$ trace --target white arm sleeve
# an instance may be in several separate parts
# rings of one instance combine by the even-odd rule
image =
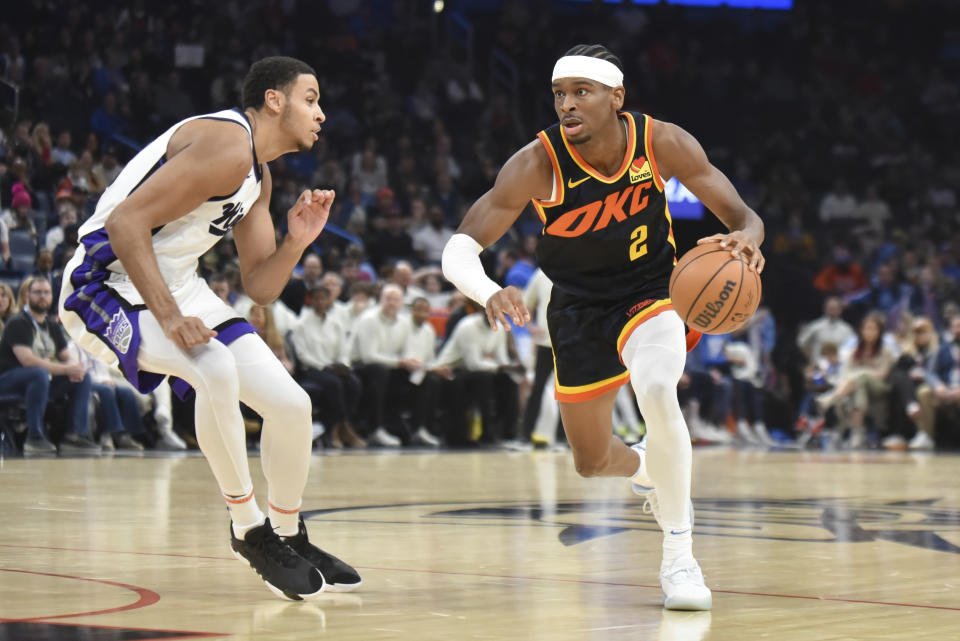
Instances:
[[[452,236],[445,246],[442,256],[442,268],[444,276],[464,294],[484,306],[492,295],[500,291],[501,287],[487,277],[478,255],[483,251],[483,247],[473,238],[467,234],[457,233]]]

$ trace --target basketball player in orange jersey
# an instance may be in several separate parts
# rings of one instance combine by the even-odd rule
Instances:
[[[677,399],[676,386],[682,375],[688,343],[695,344],[698,334],[689,333],[669,300],[668,283],[676,253],[663,183],[676,176],[731,230],[699,241],[716,243],[749,260],[749,269],[762,271],[764,260],[759,248],[764,236],[762,221],[742,200],[726,177],[710,164],[700,144],[682,128],[639,113],[621,111],[625,94],[620,60],[600,45],[576,45],[556,62],[551,82],[559,121],[511,157],[499,172],[494,186],[473,205],[443,253],[443,272],[463,293],[484,305],[491,326],[527,323],[530,315],[517,288],[502,288],[485,276],[478,254],[504,234],[531,200],[545,227],[536,251],[539,265],[554,283],[547,323],[556,360],[556,396],[579,475],[629,477],[664,532],[660,579],[666,609],[710,610],[713,600],[692,550],[693,511],[690,496],[692,453],[689,436]],[[631,449],[613,434],[611,415],[619,386],[631,382],[647,425],[647,437]]]
[[[177,123],[139,152],[101,196],[94,214],[79,230],[80,246],[64,271],[59,317],[75,342],[103,360],[118,363],[125,376],[142,392],[148,392],[170,376],[196,391],[196,434],[231,513],[230,542],[236,556],[248,562],[276,595],[293,600],[310,599],[325,591],[350,591],[362,581],[353,568],[311,544],[299,512],[311,457],[311,402],[251,325],[214,294],[197,272],[198,257],[232,231],[246,293],[256,302],[264,305],[277,298],[304,251],[325,227],[334,191],[305,190],[287,214],[288,234],[278,248],[270,213],[271,177],[266,163],[287,153],[310,150],[325,118],[319,104],[319,89],[315,71],[301,60],[270,56],[253,64],[242,85],[243,108],[196,116]],[[264,417],[261,444],[262,467],[268,482],[266,517],[254,498],[239,404],[241,400]]]

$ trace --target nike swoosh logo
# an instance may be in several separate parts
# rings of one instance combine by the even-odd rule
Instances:
[[[678,531],[670,530],[670,534],[675,535],[679,535],[685,533],[689,531],[688,529],[684,529],[686,530]]]
[[[591,177],[587,176],[575,182],[568,178],[568,188],[573,188],[582,183],[590,178]]]

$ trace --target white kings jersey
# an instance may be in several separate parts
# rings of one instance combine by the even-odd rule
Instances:
[[[253,161],[246,177],[236,193],[213,197],[182,217],[152,231],[152,242],[161,275],[171,291],[176,289],[195,275],[199,257],[205,253],[241,220],[260,195],[262,172],[253,143],[252,132],[245,115],[235,109],[187,118],[176,124],[140,151],[125,167],[100,198],[94,213],[79,229],[80,244],[77,251],[105,257],[103,266],[111,273],[106,280],[111,285],[119,285],[129,292],[129,281],[124,268],[110,248],[104,228],[107,219],[114,209],[166,161],[166,151],[170,138],[184,123],[198,119],[209,119],[235,122],[246,130],[250,140]],[[142,303],[140,299],[131,303]]]

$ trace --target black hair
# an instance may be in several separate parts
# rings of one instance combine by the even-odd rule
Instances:
[[[304,62],[294,58],[282,56],[273,56],[259,60],[252,65],[243,82],[242,93],[242,109],[261,109],[264,104],[266,91],[272,89],[286,92],[289,87],[300,74],[317,75],[313,68]]]
[[[580,44],[571,48],[564,53],[564,56],[575,56],[573,55],[592,57],[607,61],[612,63],[623,73],[623,66],[621,60],[604,46],[597,44],[590,45]]]

